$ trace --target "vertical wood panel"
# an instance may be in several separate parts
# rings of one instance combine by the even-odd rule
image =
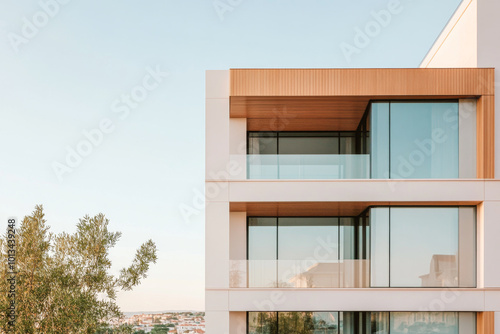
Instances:
[[[476,162],[477,166],[477,178],[484,178],[484,158],[485,154],[484,149],[484,111],[485,113],[484,106],[484,98],[482,97],[478,99],[477,104],[476,116],[477,118],[476,122],[477,132],[476,137],[477,135],[477,142],[476,140],[477,150]]]
[[[495,130],[494,126],[495,122],[494,109],[494,96],[483,96],[478,99],[477,108],[477,178],[494,178],[495,156],[495,145],[494,134]]]
[[[367,95],[371,96],[388,95],[467,95],[474,96],[494,94],[493,69],[489,68],[461,68],[447,69],[439,68],[428,69],[417,68],[413,69],[231,69],[231,96],[346,96]]]
[[[494,331],[494,312],[481,312],[477,313],[477,334],[495,334]]]
[[[418,68],[416,69],[234,69],[230,71],[231,79],[231,98],[243,98],[248,97],[250,100],[239,100],[239,105],[234,101],[231,107],[238,108],[241,115],[235,117],[259,118],[263,119],[268,118],[259,110],[270,106],[262,101],[252,104],[250,99],[258,97],[360,97],[377,99],[381,97],[404,98],[438,98],[443,96],[470,97],[478,97],[477,112],[477,178],[494,178],[494,151],[495,147],[494,132],[494,68],[484,68],[426,69]],[[310,110],[305,114],[309,119],[314,115],[318,118],[338,118],[333,116],[325,117],[321,105],[317,105],[318,110]],[[251,112],[256,113],[258,117],[247,115]],[[296,110],[295,113],[302,113],[302,110]],[[258,103],[263,104],[261,108]]]

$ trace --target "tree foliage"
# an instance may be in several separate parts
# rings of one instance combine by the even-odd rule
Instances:
[[[165,325],[154,325],[154,326],[150,333],[153,334],[168,334],[169,332],[169,327]]]
[[[122,269],[118,278],[109,273],[112,265],[108,253],[120,239],[121,233],[108,231],[109,221],[102,213],[92,217],[86,216],[79,220],[74,234],[63,233],[56,235],[50,232],[50,228],[46,223],[42,206],[37,206],[32,214],[23,219],[16,231],[16,264],[17,268],[16,283],[16,319],[14,327],[9,327],[7,321],[7,313],[10,301],[7,295],[7,235],[0,238],[0,323],[0,331],[17,334],[86,333],[93,334],[104,327],[110,319],[123,316],[115,301],[118,290],[127,291],[138,285],[146,277],[151,263],[157,263],[156,246],[151,239],[144,243],[137,251],[131,265],[127,268]]]

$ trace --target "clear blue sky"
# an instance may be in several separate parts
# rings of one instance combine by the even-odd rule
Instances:
[[[204,173],[204,70],[244,67],[417,67],[424,56],[458,5],[460,0],[401,0],[398,13],[392,15],[390,23],[373,33],[370,41],[347,61],[340,47],[343,42],[354,46],[355,28],[363,29],[374,20],[370,12],[386,9],[391,1],[245,0],[181,0],[123,1],[67,0],[52,17],[44,16],[38,1],[0,0],[0,223],[5,224],[8,216],[22,217],[31,212],[36,204],[44,204],[49,223],[55,232],[73,231],[78,219],[86,214],[105,213],[111,220],[111,229],[124,232],[121,241],[111,254],[117,270],[130,262],[137,247],[148,238],[153,238],[159,247],[159,261],[152,269],[148,279],[136,290],[119,296],[119,303],[124,311],[148,311],[204,308],[204,218],[202,213],[183,219],[178,208],[183,204],[190,206],[197,191],[203,191]],[[72,172],[65,173],[61,182],[53,171],[53,162],[64,163],[68,147],[75,149],[85,138],[82,133],[97,127],[107,117],[115,127]],[[110,105],[142,83],[147,67],[169,71],[169,76],[122,120]],[[41,29],[29,31],[23,18],[33,23],[34,15]],[[232,8],[219,16],[213,5],[222,3]]]

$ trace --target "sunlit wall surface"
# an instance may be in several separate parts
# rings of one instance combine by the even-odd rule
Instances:
[[[288,334],[292,333],[309,334],[410,334],[432,333],[439,334],[475,334],[475,314],[471,312],[248,312],[248,334]]]

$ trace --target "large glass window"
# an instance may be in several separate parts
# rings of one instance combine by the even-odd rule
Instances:
[[[248,275],[236,281],[244,282],[250,287],[317,288],[404,287],[476,287],[476,211],[474,207],[373,207],[356,217],[248,217]]]
[[[404,334],[420,334],[424,333],[447,334],[472,334],[476,333],[475,318],[475,313],[471,312],[248,312],[248,334]]]
[[[248,312],[248,334],[278,334],[277,312]]]
[[[390,238],[391,260],[390,287],[413,287],[417,286],[428,287],[445,286],[454,287],[458,286],[458,208],[390,208],[390,223],[391,229]]]
[[[462,331],[459,331],[459,321],[458,312],[391,312],[390,319],[390,334],[400,334],[425,333],[461,334]]]
[[[372,178],[412,179],[429,178],[459,178],[459,153],[458,102],[415,102],[393,101],[391,102],[377,102],[372,104],[371,109],[372,137],[372,152],[371,172]]]
[[[390,179],[422,179],[475,177],[475,140],[472,144],[469,139],[475,137],[475,123],[465,117],[459,117],[459,102],[455,100],[435,100],[431,101],[391,101],[371,103],[354,131],[329,131],[307,132],[302,131],[268,132],[248,132],[248,142],[247,171],[249,179]]]
[[[370,117],[372,129],[371,130],[371,178],[387,179],[390,178],[389,169],[390,156],[389,153],[389,131],[390,127],[389,116],[389,103],[372,103],[371,108],[371,117]]]
[[[338,312],[278,312],[278,334],[305,333],[338,333]]]
[[[346,287],[366,287],[368,283],[368,233],[367,220],[361,217],[252,217],[248,221],[248,254],[249,272],[248,277],[249,287],[293,287],[297,288]]]
[[[475,266],[475,209],[470,207],[392,207],[390,208],[371,208],[370,213],[371,241],[371,286],[376,287],[474,287],[476,271]]]
[[[248,257],[249,261],[248,266],[249,274],[248,279],[250,287],[274,287],[276,283],[277,245],[277,218],[270,218],[265,217],[261,218],[248,218]]]
[[[339,255],[338,241],[339,235],[339,223],[338,218],[327,218],[317,217],[311,218],[306,217],[302,218],[279,218],[278,231],[278,286],[283,287],[292,285],[296,287],[334,287],[338,286],[338,275],[332,275],[338,265]],[[322,243],[327,243],[334,246],[327,250],[322,248]],[[319,251],[323,252],[318,256]]]
[[[283,155],[292,154],[296,155],[309,154],[313,155],[318,154],[355,154],[355,132],[298,132],[248,132],[248,154],[278,154]]]
[[[389,215],[389,208],[371,208],[370,213],[371,245],[371,287],[389,287],[390,249],[390,238]]]

